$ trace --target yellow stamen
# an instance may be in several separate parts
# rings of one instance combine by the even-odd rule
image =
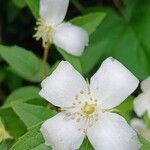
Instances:
[[[88,116],[94,113],[96,108],[95,109],[95,105],[93,104],[89,104],[87,102],[83,108],[83,110],[84,114]]]
[[[34,36],[36,39],[37,40],[42,39],[43,47],[45,47],[48,43],[51,44],[52,42],[52,35],[54,30],[53,30],[52,26],[51,26],[48,24],[42,19],[38,19],[37,24],[36,22],[37,27],[35,28],[36,32]]]

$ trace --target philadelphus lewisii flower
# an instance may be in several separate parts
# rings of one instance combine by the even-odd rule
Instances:
[[[62,111],[55,116],[44,122],[41,127],[41,131],[45,140],[46,144],[50,146],[55,150],[77,150],[82,143],[85,136],[88,137],[95,150],[138,150],[140,146],[136,132],[128,125],[124,118],[117,114],[112,112],[112,109],[117,106],[125,100],[137,87],[139,82],[137,78],[119,62],[112,58],[107,58],[102,64],[100,68],[96,73],[90,80],[90,83],[86,82],[79,72],[74,69],[71,64],[65,61],[61,62],[53,73],[41,83],[42,88],[39,94],[48,101],[54,105],[60,107]]]
[[[131,125],[133,128],[134,129],[138,132],[136,133],[138,133],[144,137],[144,138],[150,142],[150,129],[146,127],[143,121],[143,120],[136,118],[135,118],[131,120]]]
[[[40,0],[40,18],[37,23],[37,29],[36,27],[37,32],[34,36],[38,41],[41,37],[43,42],[43,46],[44,48],[47,44],[51,44],[53,43],[57,46],[63,49],[69,53],[73,55],[80,56],[84,50],[85,46],[87,46],[89,41],[88,33],[84,30],[81,28],[71,24],[72,23],[64,23],[63,21],[65,17],[68,8],[69,2],[69,0]]]
[[[143,92],[137,97],[135,98],[134,103],[134,110],[139,117],[142,117],[140,116],[144,115],[145,112],[147,112],[150,119],[150,77],[148,77],[148,78],[141,82],[141,88]]]

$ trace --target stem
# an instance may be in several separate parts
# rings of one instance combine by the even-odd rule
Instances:
[[[44,79],[46,77],[47,73],[47,67],[46,69],[48,56],[50,46],[49,42],[44,48],[43,59],[41,70],[41,78]]]
[[[83,5],[77,0],[71,0],[72,4],[82,13],[83,13],[84,9]]]

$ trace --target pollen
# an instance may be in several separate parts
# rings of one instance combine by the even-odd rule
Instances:
[[[95,106],[95,104],[91,104],[85,103],[84,108],[83,106],[83,110],[84,114],[88,116],[94,113],[96,109]]]
[[[42,18],[38,19],[37,24],[36,22],[37,27],[35,27],[35,31],[36,31],[35,35],[32,37],[36,38],[36,40],[42,39],[42,44],[44,48],[48,43],[51,44],[52,42],[52,35],[54,30],[53,27],[48,24],[42,19],[40,19]]]

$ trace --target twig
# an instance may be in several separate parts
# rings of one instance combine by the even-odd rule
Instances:
[[[50,44],[49,43],[44,47],[43,60],[41,70],[41,78],[44,79],[46,77],[47,73],[47,61],[49,52]]]

